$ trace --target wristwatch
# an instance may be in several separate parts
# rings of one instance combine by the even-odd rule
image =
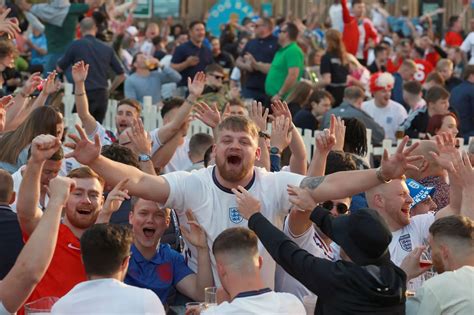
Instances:
[[[281,153],[279,148],[274,146],[275,147],[271,147],[270,150],[270,154],[275,155],[280,155]]]
[[[378,167],[376,170],[376,175],[378,180],[382,183],[389,183],[393,180],[389,179],[388,180],[384,178],[381,172],[381,167]]]
[[[146,162],[151,160],[151,156],[147,154],[142,154],[138,155],[138,158],[139,162]]]

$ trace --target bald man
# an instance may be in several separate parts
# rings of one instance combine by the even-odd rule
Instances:
[[[431,140],[421,140],[419,145],[413,152],[414,155],[422,155],[424,159],[413,163],[420,169],[418,171],[414,170],[407,170],[406,177],[414,179],[426,187],[435,187],[435,192],[432,197],[437,206],[437,211],[449,205],[450,199],[449,191],[450,187],[446,182],[447,174],[441,165],[439,165],[430,153],[431,152],[439,153],[439,151],[436,142]]]
[[[459,214],[459,208],[456,213],[452,213],[450,208],[445,208],[434,214],[432,212],[411,217],[410,214],[410,206],[413,201],[409,193],[409,190],[405,182],[405,178],[401,178],[375,187],[366,192],[366,197],[369,208],[376,210],[384,218],[392,233],[392,240],[389,246],[391,260],[399,267],[403,260],[414,248],[422,246],[425,244],[429,234],[429,228],[436,219],[448,215],[455,214]],[[419,277],[410,281],[407,288],[413,291],[422,285],[422,279]]]

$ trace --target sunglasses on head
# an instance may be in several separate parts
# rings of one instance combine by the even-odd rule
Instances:
[[[346,204],[342,203],[335,203],[332,201],[325,201],[322,205],[325,209],[330,210],[332,210],[336,205],[336,209],[339,214],[346,214],[348,211],[348,207]]]

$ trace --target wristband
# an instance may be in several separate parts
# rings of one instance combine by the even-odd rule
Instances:
[[[83,93],[76,93],[73,95],[78,96],[82,96],[86,95],[86,92],[81,92]]]
[[[270,135],[269,135],[266,133],[262,131],[258,131],[260,132],[258,134],[260,138],[270,139]]]
[[[378,180],[383,183],[390,183],[392,180],[391,179],[387,180],[384,178],[381,172],[381,167],[380,167],[376,169],[376,175]]]

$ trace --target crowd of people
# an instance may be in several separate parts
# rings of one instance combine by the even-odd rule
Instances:
[[[444,8],[413,18],[404,6],[399,17],[388,13],[385,1],[337,0],[327,10],[315,4],[303,18],[258,16],[222,24],[219,37],[208,33],[205,21],[139,20],[132,16],[138,1],[56,0],[35,4],[20,0],[1,2],[0,6],[0,314],[30,314],[41,311],[61,314],[471,314],[474,307],[474,141],[468,142],[474,133],[474,29],[464,29],[469,1],[460,14],[448,17],[449,24],[441,33],[433,26],[433,17],[445,14]],[[76,126],[64,126],[64,83],[74,84],[74,110],[81,122]],[[164,122],[157,129],[145,130],[142,111],[147,95]],[[393,154],[368,155],[368,145],[380,145],[384,139],[400,140]],[[104,125],[110,98],[118,99],[114,129]],[[197,119],[208,125],[213,132],[189,134],[190,122]],[[310,157],[302,136],[308,132],[315,135],[314,151]]]

